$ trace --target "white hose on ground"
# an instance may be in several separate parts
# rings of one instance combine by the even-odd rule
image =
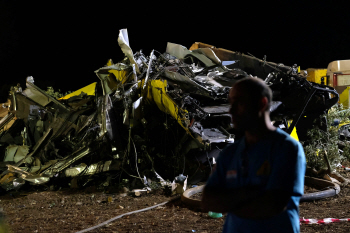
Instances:
[[[75,233],[80,233],[87,232],[93,230],[94,230],[110,223],[111,222],[124,216],[130,215],[132,214],[141,212],[149,210],[166,204],[169,202],[177,199],[181,197],[179,196],[174,198],[173,198],[167,201],[153,206],[138,210],[122,214],[112,218],[95,226],[88,228],[77,232]]]

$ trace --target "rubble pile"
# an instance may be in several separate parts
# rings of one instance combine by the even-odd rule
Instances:
[[[8,103],[4,103],[0,111],[0,153],[1,165],[0,186],[6,190],[16,189],[25,184],[45,184],[60,185],[65,182],[82,186],[95,182],[105,186],[118,183],[125,177],[133,177],[145,186],[151,186],[151,177],[181,180],[180,185],[184,183],[184,174],[188,174],[191,182],[199,181],[207,175],[221,149],[241,135],[234,131],[229,112],[228,94],[232,85],[240,79],[249,76],[263,79],[273,90],[273,103],[271,107],[271,116],[276,126],[284,128],[290,133],[306,115],[312,120],[325,112],[338,101],[338,94],[333,88],[318,84],[308,82],[295,66],[290,67],[261,60],[252,56],[217,48],[201,43],[196,43],[189,49],[177,44],[169,43],[164,53],[153,50],[148,57],[141,51],[134,53],[130,47],[126,28],[119,33],[118,42],[126,58],[115,64],[110,60],[107,65],[95,71],[99,81],[88,86],[92,92],[82,92],[57,100],[35,85],[32,77],[27,78],[26,87],[23,91],[18,87],[11,90]]]

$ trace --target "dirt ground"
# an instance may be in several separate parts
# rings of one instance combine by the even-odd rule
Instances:
[[[170,200],[160,190],[136,197],[118,193],[108,193],[98,192],[91,188],[82,190],[68,189],[57,191],[22,191],[6,193],[0,197],[0,206],[5,214],[7,223],[11,231],[16,233],[25,232],[76,232],[96,225],[121,214],[149,207]],[[203,213],[198,210],[189,208],[184,205],[177,199],[154,209],[122,217],[105,226],[89,232],[208,232],[221,232],[226,215],[217,219],[210,218],[207,213]],[[313,202],[305,202],[300,204],[300,217],[321,219],[322,218],[350,218],[350,187],[343,187],[337,196]],[[350,222],[340,222],[320,225],[301,225],[301,232],[350,232]],[[350,173],[342,173],[343,176],[350,177]]]
[[[67,190],[58,191],[46,191],[26,193],[22,192],[7,194],[1,197],[0,205],[3,209],[6,216],[6,221],[13,232],[76,232],[103,222],[121,214],[149,207],[166,201],[170,199],[159,191],[154,193],[144,194],[139,197],[134,197],[123,194],[108,194],[100,192],[91,192],[88,190]],[[177,199],[157,208],[147,211],[123,217],[111,223],[106,226],[89,232],[202,232],[220,232],[225,218],[215,219],[209,218],[206,213],[202,213],[198,210],[189,209],[181,203],[181,199]]]
[[[300,218],[311,219],[315,219],[334,218],[341,219],[350,218],[350,184],[345,187],[341,187],[341,190],[339,194],[335,196],[320,200],[311,202],[304,202],[300,203]],[[321,225],[311,224],[312,225],[304,224],[301,225],[301,232],[313,233],[320,232],[350,232],[350,222],[337,222],[339,223],[319,224]],[[350,178],[350,171],[342,171],[338,170],[341,175],[346,178]]]

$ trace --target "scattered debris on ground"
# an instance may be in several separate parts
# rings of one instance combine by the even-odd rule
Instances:
[[[0,204],[6,214],[6,220],[13,232],[63,232],[75,232],[95,226],[116,216],[155,205],[170,199],[162,191],[152,192],[136,198],[122,193],[112,193],[96,192],[96,188],[89,187],[85,189],[64,189],[59,191],[41,190],[32,189],[25,192],[10,191],[1,197]],[[179,199],[161,207],[124,217],[96,230],[89,232],[193,232],[221,232],[226,215],[221,218],[214,219],[197,209],[190,208],[183,204]],[[300,218],[312,219],[335,218],[346,218],[350,217],[350,211],[346,208],[350,202],[350,189],[347,185],[337,196],[311,202],[304,202],[300,204]],[[328,224],[301,225],[301,232],[326,232],[330,231],[339,232],[348,232],[350,228],[350,222],[337,222]],[[350,179],[350,173],[339,169],[340,174]]]

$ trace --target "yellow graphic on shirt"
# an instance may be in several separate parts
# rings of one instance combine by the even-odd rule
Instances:
[[[266,160],[258,170],[256,174],[259,176],[262,175],[269,175],[270,173],[271,168],[270,167],[270,163]]]

